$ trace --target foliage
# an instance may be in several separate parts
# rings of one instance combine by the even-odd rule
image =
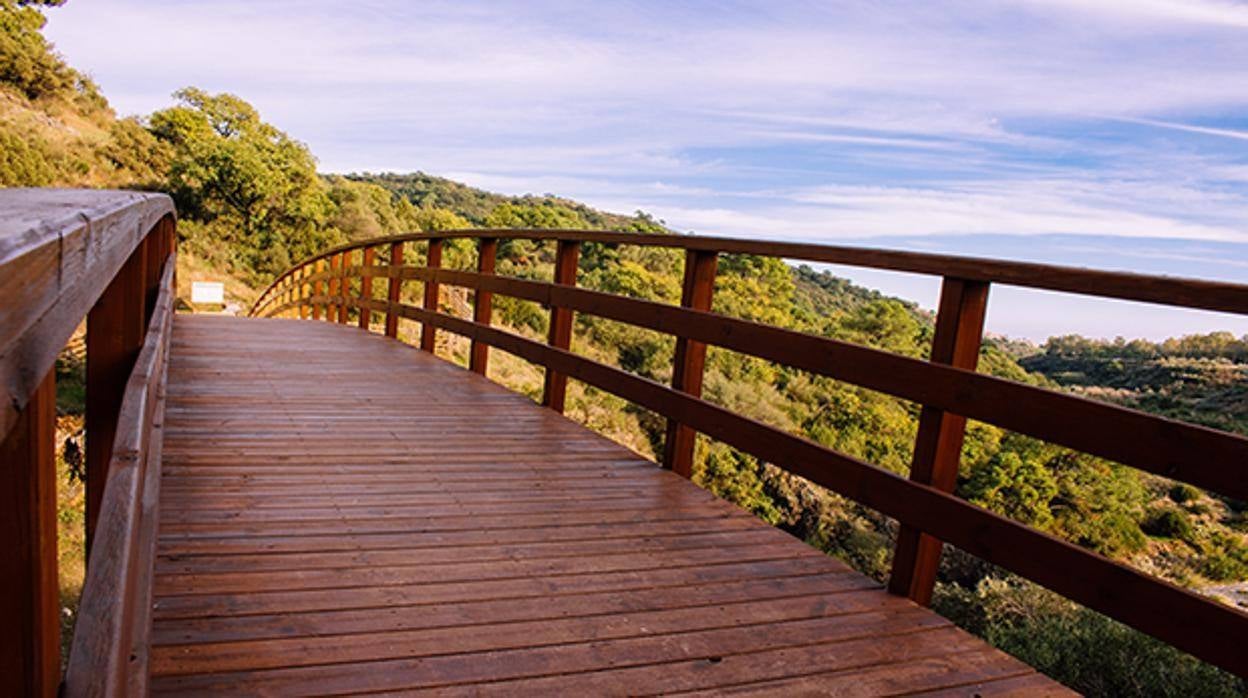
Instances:
[[[1177,539],[1185,541],[1192,541],[1194,537],[1194,529],[1188,515],[1180,509],[1168,506],[1160,506],[1152,509],[1142,523],[1141,527],[1148,535]]]
[[[1244,682],[1161,642],[1099,614],[1070,603],[1034,585],[1017,579],[992,576],[969,588],[957,585],[939,584],[933,606],[944,615],[1057,680],[1089,696],[1163,695],[1168,696],[1240,696],[1245,690]]]
[[[10,0],[0,0],[0,81],[31,99],[65,95],[85,84],[80,75],[55,54],[41,32],[46,20],[40,12],[24,3],[15,3]]]
[[[182,104],[151,115],[151,129],[158,139],[171,146],[174,154],[169,170],[168,187],[183,215],[207,222],[225,218],[237,232],[225,243],[242,250],[247,266],[261,274],[273,275],[286,269],[292,262],[342,240],[325,226],[333,211],[333,204],[316,172],[315,162],[308,148],[262,120],[252,106],[230,94],[211,95],[197,88],[186,88],[174,94]]]

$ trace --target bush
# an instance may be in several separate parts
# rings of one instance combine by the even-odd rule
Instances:
[[[1170,499],[1175,502],[1181,504],[1199,499],[1202,495],[1201,491],[1195,487],[1184,483],[1178,483],[1170,488],[1168,495]]]
[[[986,579],[973,589],[947,584],[938,585],[933,607],[951,620],[1069,687],[1090,696],[1240,696],[1246,688],[1243,681],[1147,635],[1012,576]]]
[[[1141,525],[1142,530],[1150,536],[1172,538],[1192,542],[1194,535],[1193,526],[1187,513],[1177,508],[1166,506],[1160,506],[1150,511]]]

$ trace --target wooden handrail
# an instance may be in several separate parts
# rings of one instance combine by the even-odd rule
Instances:
[[[288,274],[309,262],[329,257],[343,250],[401,242],[489,237],[500,239],[552,240],[660,247],[728,254],[742,254],[913,273],[1093,296],[1248,315],[1248,285],[1175,277],[1139,274],[961,256],[830,245],[781,242],[705,236],[630,233],[582,230],[507,229],[471,229],[401,234],[341,245],[305,260],[276,279],[257,300],[256,307],[262,306],[271,289],[284,282]]]
[[[127,382],[95,541],[91,552],[65,682],[65,696],[146,694],[152,568],[155,552],[164,397],[174,306],[174,257],[168,256],[165,262],[155,307],[142,349]]]
[[[924,604],[930,597],[942,542],[956,546],[1238,674],[1248,676],[1248,663],[1239,649],[1248,638],[1248,615],[978,507],[952,495],[965,419],[975,419],[1240,499],[1248,499],[1248,438],[975,372],[990,281],[1248,314],[1248,287],[1011,263],[987,263],[972,275],[966,258],[693,237],[547,231],[482,230],[406,235],[362,242],[310,259],[278,279],[253,307],[252,315],[274,316],[333,306],[420,322],[426,351],[439,328],[470,339],[475,363],[484,367],[484,349],[493,346],[544,367],[548,376],[573,377],[653,411],[670,421],[663,463],[687,476],[695,432],[700,432],[889,515],[903,524],[890,589]],[[710,312],[715,258],[724,251],[768,254],[940,274],[944,282],[931,361],[927,361]],[[734,413],[699,398],[702,353],[709,344],[857,385],[920,404],[924,415],[910,481],[871,464]],[[482,263],[475,272],[441,268],[441,242],[454,237],[552,239],[564,246],[589,242],[664,245],[687,250],[685,286],[680,307],[575,287],[575,272],[557,264],[554,283],[495,276],[492,264]],[[555,335],[554,318],[570,325],[572,312],[590,314],[675,336],[679,347],[671,388],[569,352],[567,341]],[[436,290],[443,285],[471,289],[479,300],[498,294],[551,306],[553,331],[545,344],[493,327],[478,302],[472,321],[439,312]],[[431,260],[424,267],[399,264],[348,266],[304,276],[303,268],[351,249],[399,245],[429,239]],[[320,278],[388,278],[388,300],[316,292]],[[424,282],[423,308],[401,303],[396,288],[406,281]]]
[[[117,452],[134,442],[127,398],[147,338],[165,322],[162,313],[170,312],[175,238],[174,209],[170,197],[160,194],[101,190],[1,189],[0,194],[0,387],[3,391],[0,419],[0,492],[7,504],[0,509],[0,616],[0,695],[56,696],[60,684],[59,597],[56,545],[57,540],[55,366],[57,356],[83,319],[87,318],[86,484],[87,544],[101,556],[133,543],[104,535],[105,542],[94,542],[95,522],[102,516],[112,519],[106,491]],[[90,619],[78,627],[83,638],[92,633]]]

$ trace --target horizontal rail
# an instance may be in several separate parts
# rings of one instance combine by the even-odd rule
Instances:
[[[966,352],[978,353],[980,328],[972,318],[983,310],[989,281],[1141,300],[1248,314],[1248,287],[1217,283],[1217,301],[1190,296],[1211,282],[1167,279],[1116,294],[1114,284],[1149,277],[1011,263],[991,263],[972,274],[970,258],[706,238],[555,231],[505,231],[487,230],[396,236],[335,249],[329,271],[314,258],[281,277],[253,308],[253,314],[271,316],[334,307],[331,319],[346,322],[348,308],[360,312],[360,327],[370,327],[373,313],[385,314],[387,331],[397,317],[421,322],[424,349],[432,351],[434,330],[466,336],[477,348],[494,347],[544,367],[547,373],[575,378],[658,413],[677,428],[698,431],[899,520],[905,529],[936,540],[936,557],[921,551],[905,569],[899,561],[893,572],[912,580],[899,591],[923,603],[924,583],[929,594],[941,541],[956,546],[1238,674],[1248,675],[1248,666],[1238,649],[1248,638],[1248,615],[952,496],[961,443],[962,420],[970,418],[1201,487],[1237,499],[1248,499],[1248,439],[1237,435],[976,372]],[[691,383],[679,378],[669,387],[553,346],[489,326],[489,313],[477,302],[472,321],[437,312],[436,288],[446,285],[474,290],[478,299],[502,295],[550,306],[552,314],[578,312],[668,334],[691,347],[711,345],[864,387],[921,405],[936,425],[950,415],[928,452],[945,471],[902,476],[700,399],[700,363]],[[925,361],[820,336],[730,317],[705,310],[714,274],[714,254],[739,252],[942,274],[946,293],[978,287],[979,300],[966,325],[938,321],[933,359]],[[442,268],[437,260],[425,266],[404,266],[392,247],[390,265],[349,264],[354,250],[427,239],[437,248],[448,237],[479,237],[487,253],[498,238],[554,239],[566,243],[594,242],[672,246],[687,250],[685,300],[678,306],[575,287],[575,270],[557,273],[557,283],[495,276],[487,263],[475,272]],[[349,279],[389,279],[388,301],[353,296]],[[401,303],[397,288],[407,281],[425,284],[424,308]],[[941,318],[950,319],[959,302],[956,295],[941,304]],[[693,302],[689,283],[701,283],[702,300]],[[542,403],[562,405],[562,396],[547,396]],[[955,365],[945,357],[962,351]],[[699,258],[713,264],[689,266]],[[475,365],[484,367],[484,351]]]
[[[151,569],[154,559],[156,508],[166,376],[174,306],[173,280],[176,260],[171,254],[165,262],[159,292],[143,345],[125,389],[101,511],[94,537],[65,682],[65,695],[139,695],[145,692],[132,690],[130,682],[147,680],[147,625],[150,609]]]
[[[401,267],[397,278],[430,281],[490,292],[572,310],[702,342],[835,379],[964,416],[1195,485],[1241,500],[1248,500],[1248,438],[1107,403],[912,358],[833,339],[711,313],[575,287],[454,270]],[[1132,434],[1130,439],[1105,440],[1105,433]]]
[[[160,219],[174,214],[171,198],[164,195],[117,191],[0,189],[0,390],[0,436],[8,432],[18,412],[43,376],[54,366],[57,355],[105,289]]]
[[[581,230],[467,229],[396,235],[368,240],[368,246],[433,239],[493,238],[502,239],[557,240],[660,247],[731,254],[745,254],[972,280],[1029,288],[1238,314],[1248,314],[1248,286],[1234,283],[1129,273],[961,256],[828,245],[766,241],[706,236],[630,233]],[[299,266],[362,246],[351,242],[302,261]],[[255,307],[262,308],[271,291],[288,278],[289,270],[272,283],[260,296]]]

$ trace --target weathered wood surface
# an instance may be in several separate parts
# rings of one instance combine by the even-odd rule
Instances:
[[[174,215],[170,197],[161,194],[100,190],[35,189],[0,189],[0,404],[0,434],[6,434],[17,419],[18,412],[54,364],[56,355],[146,234],[162,217]]]
[[[65,681],[65,697],[85,696],[142,695],[147,675],[149,624],[162,437],[163,407],[173,319],[175,259],[170,255],[165,262],[152,318],[141,349],[125,387],[97,525],[84,586]]]
[[[248,694],[439,690],[446,693],[549,694],[632,694],[681,691],[822,692],[850,695],[915,691],[1063,693],[1034,671],[811,548],[555,413],[457,367],[385,338],[331,323],[178,316],[169,371],[150,665],[152,692]]]

